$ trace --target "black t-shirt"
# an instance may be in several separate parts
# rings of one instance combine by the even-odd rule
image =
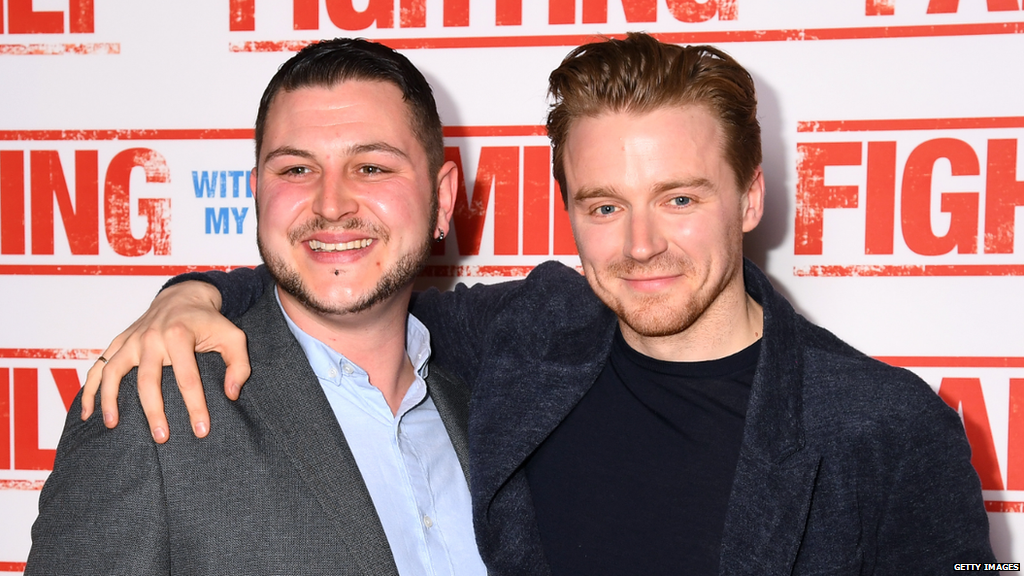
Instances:
[[[749,393],[760,348],[760,341],[731,356],[711,361],[678,363],[661,361],[643,355],[630,348],[617,331],[609,360],[595,384],[527,462],[526,467],[544,551],[554,575],[689,574],[717,574],[724,519],[741,442]]]

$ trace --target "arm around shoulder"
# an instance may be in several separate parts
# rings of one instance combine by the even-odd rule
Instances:
[[[107,427],[115,427],[119,419],[117,401],[120,379],[134,367],[138,367],[139,395],[150,423],[151,435],[159,442],[166,441],[170,433],[163,410],[160,392],[162,367],[172,365],[186,405],[190,410],[193,432],[200,437],[207,435],[211,424],[195,359],[195,352],[219,351],[228,365],[223,384],[225,392],[231,399],[236,399],[250,372],[245,334],[217,311],[224,300],[216,288],[208,283],[191,281],[184,275],[177,277],[159,294],[144,315],[114,340],[104,353],[105,360],[90,369],[84,387],[86,394],[82,404],[82,419],[88,418],[94,407],[93,398],[96,390],[100,388],[103,417]],[[246,273],[238,276],[261,286],[263,273],[245,268]]]
[[[468,372],[474,371],[487,340],[487,331],[493,326],[495,318],[500,314],[506,303],[522,285],[522,280],[489,285],[479,284],[469,287],[461,283],[455,286],[454,290],[443,292],[433,288],[424,292],[415,294],[410,305],[410,312],[429,329],[431,337],[432,360],[455,371],[468,380]]]
[[[431,332],[432,348],[435,360],[451,369],[470,382],[474,371],[496,339],[517,336],[530,340],[539,347],[557,334],[574,334],[578,331],[592,335],[594,330],[605,327],[611,313],[596,297],[581,274],[574,269],[553,260],[539,265],[523,280],[500,282],[496,284],[479,284],[469,287],[459,283],[453,291],[443,292],[433,289],[417,295],[412,303],[411,312],[425,324]]]
[[[241,267],[228,272],[214,270],[203,272],[193,272],[179,275],[172,278],[164,285],[163,289],[188,281],[200,281],[212,285],[220,293],[221,299],[220,311],[225,317],[234,320],[240,317],[259,300],[263,292],[273,284],[272,278],[263,264],[255,268]]]

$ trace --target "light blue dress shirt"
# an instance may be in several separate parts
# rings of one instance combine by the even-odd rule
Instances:
[[[485,575],[486,571],[476,547],[467,482],[442,420],[428,393],[425,381],[430,353],[429,332],[412,314],[407,317],[406,349],[417,376],[401,402],[397,415],[393,415],[381,391],[371,385],[367,373],[344,356],[300,329],[284,312],[287,323],[302,348],[328,399],[355,459],[385,532],[399,572],[403,576]]]

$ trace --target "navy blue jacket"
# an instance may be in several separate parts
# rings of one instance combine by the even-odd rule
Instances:
[[[959,562],[994,562],[979,480],[970,463],[970,451],[960,419],[918,376],[869,358],[797,314],[756,266],[747,260],[744,270],[746,290],[764,309],[764,333],[722,539],[720,574],[945,574]],[[460,375],[472,388],[469,425],[470,481],[478,546],[491,575],[548,574],[523,463],[592,386],[607,359],[618,319],[593,294],[582,275],[563,265],[551,262],[538,266],[525,280],[470,288],[460,285],[452,292],[429,291],[416,296],[411,311],[430,328],[435,362]],[[234,316],[253,299],[261,283],[249,273],[241,273],[248,281],[230,282],[218,273],[208,278],[225,293],[225,314]]]

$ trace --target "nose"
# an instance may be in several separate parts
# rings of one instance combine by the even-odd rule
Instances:
[[[653,211],[644,209],[635,209],[630,212],[627,223],[628,230],[624,248],[627,256],[634,260],[641,262],[648,261],[662,253],[667,249],[667,242]]]
[[[322,186],[318,191],[312,207],[314,213],[330,221],[338,221],[352,216],[359,210],[359,203],[353,187],[350,183],[345,182],[343,178],[336,177],[334,178],[325,178]]]

